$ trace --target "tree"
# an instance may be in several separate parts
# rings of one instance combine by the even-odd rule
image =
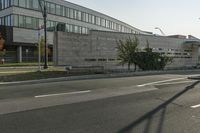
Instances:
[[[139,45],[139,41],[137,37],[136,37],[132,39],[130,37],[125,41],[119,40],[117,44],[119,45],[117,45],[118,55],[118,59],[120,60],[120,64],[125,65],[123,64],[128,64],[128,69],[130,72],[130,67],[133,63],[135,66],[135,71],[136,69],[136,65],[137,65],[135,57],[137,50],[138,52],[137,46]]]

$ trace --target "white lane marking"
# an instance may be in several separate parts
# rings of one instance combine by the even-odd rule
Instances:
[[[199,108],[200,106],[200,104],[196,105],[190,107],[194,109],[196,108]]]
[[[189,83],[196,82],[194,81],[181,81],[179,82],[166,83],[156,84],[154,85],[171,85],[176,84]]]
[[[81,94],[86,93],[90,93],[91,91],[92,90],[87,90],[85,91],[79,91],[75,92],[63,93],[53,94],[43,95],[35,96],[35,98],[39,98],[50,97],[57,96],[68,95]]]
[[[185,79],[187,78],[174,78],[176,79],[172,79],[159,81],[147,83],[145,84],[137,85],[138,87],[142,87],[155,84],[167,82],[179,80]]]

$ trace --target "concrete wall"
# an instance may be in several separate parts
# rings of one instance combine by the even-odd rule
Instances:
[[[188,39],[183,39],[173,38],[158,36],[138,35],[122,33],[111,32],[95,31],[91,31],[89,35],[83,35],[71,33],[67,33],[59,32],[55,33],[54,40],[54,61],[55,65],[59,65],[82,66],[103,66],[107,69],[118,69],[125,68],[120,65],[117,59],[117,50],[116,48],[118,40],[125,40],[130,37],[131,39],[135,36],[138,38],[140,43],[139,48],[144,49],[147,45],[146,41],[148,40],[153,51],[162,53],[163,51],[166,55],[174,57],[173,63],[167,66],[175,68],[184,67],[188,67],[195,66],[198,61],[198,46],[190,44],[183,43]],[[175,55],[175,53],[179,53],[182,55]],[[185,50],[189,51],[191,52],[185,52]]]

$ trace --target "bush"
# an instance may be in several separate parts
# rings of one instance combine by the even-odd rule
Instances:
[[[136,61],[139,68],[143,70],[163,70],[168,63],[172,61],[172,58],[166,56],[162,56],[158,53],[150,52],[137,52],[135,56],[136,56]]]

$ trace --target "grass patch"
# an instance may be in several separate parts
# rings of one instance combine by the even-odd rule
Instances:
[[[50,78],[54,78],[65,77],[72,76],[87,75],[96,74],[92,72],[82,72],[68,73],[65,71],[43,71],[41,72],[33,72],[19,73],[4,75],[0,75],[0,82],[9,82],[20,81],[37,80]]]
[[[21,73],[15,74],[5,75],[1,75],[0,78],[0,82],[5,82],[20,81],[35,80],[50,78],[54,78],[63,77],[69,76],[66,72],[62,71],[46,71],[44,72],[33,72]]]

